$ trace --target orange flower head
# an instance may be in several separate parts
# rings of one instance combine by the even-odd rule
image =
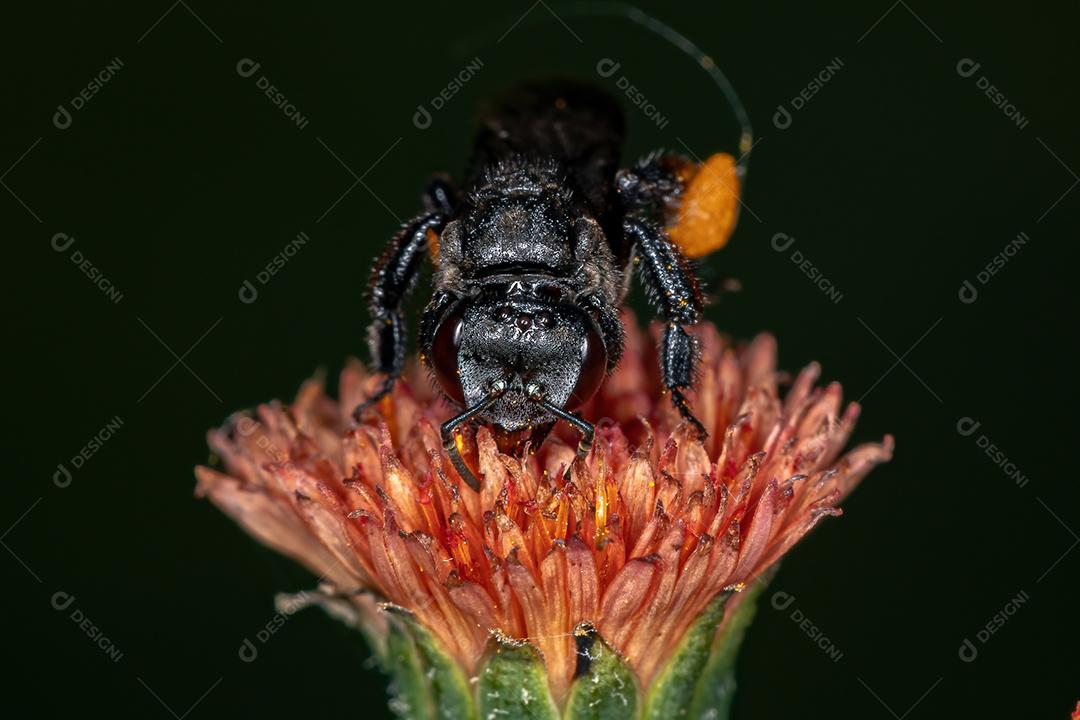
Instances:
[[[221,468],[197,467],[198,489],[257,539],[305,565],[323,581],[322,605],[365,630],[378,651],[387,644],[395,613],[407,616],[466,678],[476,678],[499,649],[528,646],[542,662],[551,703],[565,707],[581,668],[583,635],[598,636],[628,669],[641,693],[660,680],[693,626],[719,595],[732,594],[716,621],[722,634],[740,606],[741,595],[824,516],[841,514],[838,505],[873,466],[891,458],[892,438],[842,453],[860,411],[855,402],[843,407],[839,384],[816,387],[818,365],[805,367],[781,398],[774,338],[765,334],[738,348],[705,323],[697,328],[702,366],[690,399],[709,436],[703,440],[666,403],[651,358],[654,343],[627,317],[627,347],[620,364],[581,414],[599,420],[593,449],[585,460],[575,460],[576,437],[556,431],[542,445],[514,455],[502,454],[489,428],[465,429],[459,445],[482,485],[478,493],[462,482],[441,444],[438,426],[453,412],[417,369],[357,425],[350,413],[380,382],[354,362],[341,373],[338,401],[327,396],[320,380],[307,381],[291,406],[271,403],[232,417],[225,427],[209,432],[209,443],[221,460]]]

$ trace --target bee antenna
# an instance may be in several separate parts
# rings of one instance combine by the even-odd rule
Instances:
[[[469,421],[489,408],[505,392],[507,385],[506,380],[499,380],[491,384],[487,397],[441,425],[441,437],[444,449],[448,454],[453,465],[462,479],[476,492],[481,492],[481,484],[469,467],[462,456],[458,447],[455,431],[458,427]]]
[[[747,111],[733,85],[719,68],[713,58],[702,50],[691,40],[662,21],[638,8],[623,2],[613,1],[590,2],[586,1],[567,4],[558,8],[558,16],[550,7],[548,13],[527,13],[529,17],[518,21],[524,25],[538,24],[556,21],[566,25],[561,16],[596,17],[614,17],[630,21],[658,36],[690,57],[707,73],[725,98],[740,129],[736,167],[740,179],[744,179],[748,171],[750,153],[754,144],[753,128]],[[461,39],[452,46],[454,54],[463,55],[476,48],[478,37],[486,37],[488,33],[478,33]]]
[[[622,2],[582,2],[568,5],[560,9],[568,14],[582,16],[612,16],[624,18],[644,28],[665,40],[692,58],[710,77],[724,96],[729,105],[740,128],[739,155],[736,165],[740,178],[745,178],[748,171],[750,152],[754,144],[753,128],[747,111],[734,87],[712,58],[688,38],[664,22],[636,7]]]
[[[577,450],[577,459],[585,459],[592,447],[595,431],[595,426],[579,416],[564,409],[546,399],[540,386],[531,382],[526,388],[526,393],[529,400],[536,403],[557,418],[566,422],[576,429],[582,435]],[[571,468],[567,467],[566,477],[569,478]]]

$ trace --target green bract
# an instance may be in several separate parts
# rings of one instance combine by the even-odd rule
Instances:
[[[580,623],[574,631],[577,655],[574,676],[562,710],[550,693],[544,660],[536,645],[493,632],[476,676],[470,679],[409,610],[387,603],[379,606],[390,619],[391,631],[378,657],[384,669],[392,678],[390,707],[398,716],[412,720],[496,720],[500,718],[534,720],[654,720],[670,718],[692,718],[696,720],[723,720],[728,717],[735,686],[734,669],[738,648],[754,613],[755,598],[766,582],[760,581],[745,591],[736,608],[721,627],[727,605],[735,600],[733,592],[719,594],[692,623],[670,657],[647,688],[642,688],[634,672],[589,622]]]

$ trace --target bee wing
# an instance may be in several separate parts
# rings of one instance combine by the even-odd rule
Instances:
[[[732,155],[720,153],[711,156],[701,164],[688,163],[679,169],[679,174],[685,177],[685,185],[677,206],[667,212],[667,233],[687,258],[700,258],[718,250],[726,244],[735,227],[738,216],[741,184],[735,159]]]

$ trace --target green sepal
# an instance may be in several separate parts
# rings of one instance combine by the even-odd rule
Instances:
[[[488,643],[488,657],[479,674],[477,684],[479,715],[484,718],[510,718],[526,720],[554,720],[559,718],[559,713],[549,691],[544,661],[538,649],[527,642],[510,638],[498,631],[494,631]]]
[[[564,717],[568,720],[635,720],[639,715],[639,693],[636,676],[619,654],[606,643],[591,623],[583,622],[574,629],[577,657],[577,662]]]
[[[448,656],[437,639],[418,622],[411,611],[390,603],[384,603],[379,606],[381,611],[391,616],[391,640],[388,644],[388,648],[401,641],[394,640],[395,632],[404,634],[414,649],[421,671],[422,684],[413,682],[412,677],[413,667],[407,664],[399,670],[396,662],[390,672],[399,688],[390,706],[397,712],[394,704],[418,709],[416,718],[438,720],[473,720],[478,716],[468,680],[456,662]],[[412,694],[405,696],[403,692],[406,688]]]
[[[693,622],[664,668],[653,682],[647,696],[644,715],[645,720],[664,720],[687,716],[700,676],[707,664],[718,624],[723,617],[725,604],[730,593],[725,592],[716,596]]]
[[[393,713],[404,720],[434,720],[434,710],[421,655],[418,646],[409,632],[402,624],[391,622],[381,659],[384,670],[392,677],[388,692],[390,696],[389,707]]]
[[[717,635],[711,655],[699,678],[688,716],[696,720],[727,720],[736,688],[735,665],[739,649],[746,631],[755,616],[757,597],[768,583],[768,578],[762,578],[743,591],[737,608],[726,624]]]

